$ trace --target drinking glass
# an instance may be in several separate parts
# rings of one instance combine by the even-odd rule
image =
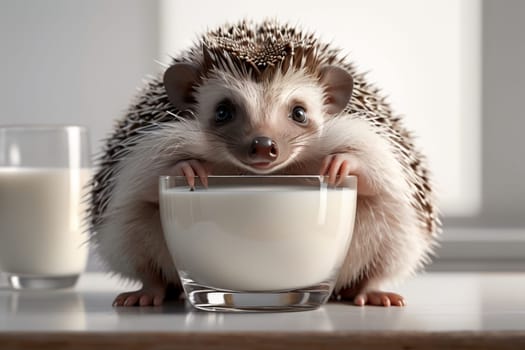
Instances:
[[[87,237],[84,233],[86,206],[86,196],[91,173],[88,136],[88,131],[82,126],[50,126],[27,125],[23,126],[0,126],[0,272],[6,274],[10,286],[15,289],[65,288],[74,286],[80,274],[85,269],[88,253]]]
[[[333,290],[340,270],[347,254],[352,235],[356,210],[357,180],[355,176],[344,177],[338,186],[329,185],[325,176],[208,176],[207,187],[199,185],[189,188],[185,177],[165,176],[160,178],[160,210],[165,240],[179,274],[182,286],[190,303],[196,308],[209,311],[288,311],[309,310],[317,308],[328,300]]]

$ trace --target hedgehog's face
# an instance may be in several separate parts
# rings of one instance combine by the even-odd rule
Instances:
[[[338,113],[346,106],[351,93],[351,77],[340,68],[334,68],[322,77],[331,76],[332,84],[327,86],[323,79],[316,78],[301,71],[290,71],[284,75],[277,74],[271,81],[256,82],[248,77],[239,77],[223,71],[216,71],[196,87],[192,97],[194,101],[195,113],[203,128],[209,136],[208,140],[214,152],[214,161],[230,163],[250,173],[265,174],[275,172],[303,159],[302,154],[307,151],[307,147],[313,145],[322,132],[324,121],[333,114]],[[336,80],[334,74],[338,76]]]

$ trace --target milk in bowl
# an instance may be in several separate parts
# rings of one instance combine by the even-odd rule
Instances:
[[[356,177],[347,177],[340,187],[329,187],[321,176],[241,176],[237,177],[213,176],[208,179],[209,187],[188,188],[184,177],[162,177],[160,185],[160,210],[165,238],[189,300],[196,307],[209,310],[274,310],[315,308],[326,301],[332,290],[340,267],[347,253],[353,230],[356,206]]]

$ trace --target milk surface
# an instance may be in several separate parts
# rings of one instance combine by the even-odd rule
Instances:
[[[83,271],[86,264],[88,249],[86,242],[87,238],[82,226],[86,210],[84,194],[91,174],[90,169],[44,168],[0,168],[0,271],[13,274],[46,276],[76,274]]]
[[[258,291],[281,290],[312,286],[333,277],[346,254],[353,229],[356,206],[356,191],[350,188],[321,190],[304,187],[265,187],[261,188],[218,188],[192,192],[185,189],[172,188],[162,192],[160,199],[163,228],[168,246],[178,268],[185,271],[195,282],[218,288],[242,291]]]

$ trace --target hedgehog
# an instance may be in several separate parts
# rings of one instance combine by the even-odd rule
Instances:
[[[93,178],[89,209],[90,239],[107,268],[119,277],[143,283],[140,290],[119,294],[113,306],[162,305],[169,288],[181,293],[179,277],[163,237],[159,211],[158,177],[169,174],[185,176],[192,187],[197,176],[204,182],[209,174],[245,175],[250,174],[304,174],[325,175],[331,184],[345,175],[356,175],[358,179],[356,220],[352,240],[331,297],[360,305],[405,306],[404,296],[384,290],[384,286],[411,276],[430,262],[439,237],[440,225],[435,198],[424,156],[415,148],[413,135],[404,127],[401,117],[394,114],[386,98],[339,48],[321,41],[314,33],[270,19],[260,22],[245,20],[206,31],[187,49],[174,56],[165,71],[148,80],[123,118],[119,120],[96,162],[98,170]]]

